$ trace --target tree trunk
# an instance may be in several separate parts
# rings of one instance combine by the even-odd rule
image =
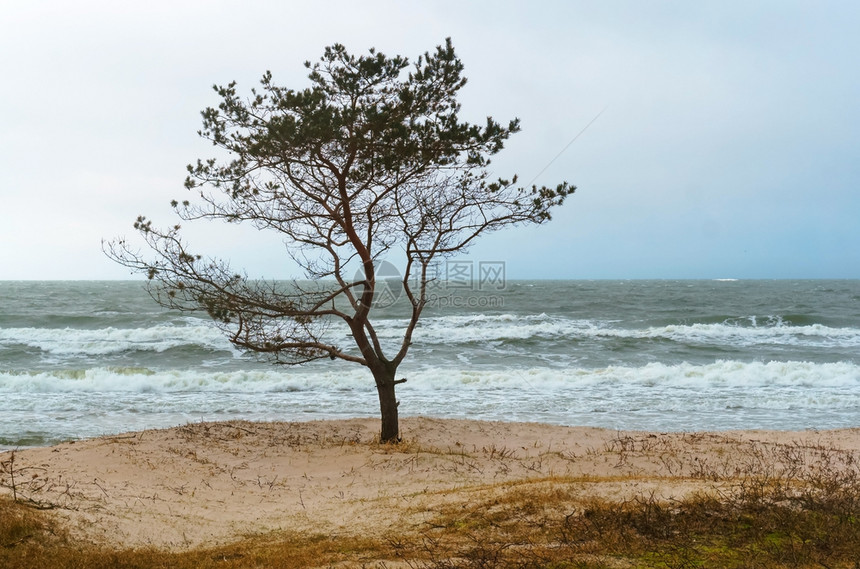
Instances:
[[[381,427],[380,442],[385,443],[395,443],[400,441],[399,431],[398,402],[395,395],[395,389],[396,385],[395,376],[396,369],[385,369],[374,373],[380,403],[381,417]]]

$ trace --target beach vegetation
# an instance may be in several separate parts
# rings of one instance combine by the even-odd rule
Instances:
[[[504,484],[481,495],[462,489],[457,500],[448,495],[447,505],[438,509],[417,532],[407,527],[386,537],[312,534],[281,532],[249,537],[223,546],[174,552],[151,548],[121,549],[74,540],[47,512],[0,498],[0,566],[24,569],[80,567],[96,568],[294,568],[325,567],[440,569],[501,568],[687,568],[691,567],[756,568],[854,567],[860,547],[860,526],[855,515],[846,515],[835,502],[786,503],[780,494],[763,494],[760,502],[738,493],[693,495],[673,500],[661,500],[650,494],[620,501],[583,497],[580,481],[533,481],[516,485]]]
[[[271,72],[264,73],[259,87],[242,96],[235,82],[214,87],[221,103],[204,110],[200,136],[216,147],[219,158],[202,159],[189,166],[185,186],[195,197],[172,201],[181,221],[213,220],[245,224],[277,234],[287,245],[287,253],[313,284],[265,282],[233,269],[228,262],[194,252],[182,237],[180,223],[161,229],[143,215],[133,224],[147,246],[146,253],[122,238],[105,244],[107,256],[149,278],[149,291],[157,302],[173,309],[206,311],[237,347],[289,364],[336,358],[367,367],[375,381],[380,405],[382,442],[399,439],[397,385],[405,381],[396,374],[410,347],[440,261],[462,253],[482,235],[511,226],[543,223],[575,188],[565,181],[554,186],[519,185],[516,176],[495,179],[488,168],[509,137],[521,129],[517,118],[503,124],[488,116],[482,125],[461,121],[458,94],[466,83],[462,65],[450,40],[411,62],[402,56],[389,57],[373,49],[357,57],[338,44],[326,48],[318,63],[308,63],[310,86],[296,90],[277,85]],[[374,326],[375,316],[395,299],[404,301],[408,312],[397,340],[385,343]],[[396,267],[396,277],[380,269]]]
[[[742,444],[727,438],[719,442],[734,449],[731,458],[691,470],[698,457],[650,436],[625,435],[598,452],[616,455],[627,452],[629,460],[673,452],[686,464],[683,474],[670,475],[664,468],[648,475],[621,473],[610,476],[533,475],[499,482],[464,484],[462,476],[452,475],[450,487],[422,494],[420,500],[405,500],[391,528],[383,532],[311,531],[278,531],[240,537],[228,544],[172,551],[150,547],[124,548],[119,544],[92,543],[74,535],[55,517],[59,509],[38,509],[32,501],[14,501],[10,495],[0,496],[0,567],[35,568],[245,568],[486,569],[749,568],[856,568],[860,552],[860,463],[853,451],[809,444]],[[444,462],[445,457],[509,462],[512,469],[527,456],[484,448],[425,448],[414,441],[407,445],[381,445],[376,452],[385,457],[429,454]],[[649,480],[662,488],[690,488],[670,496],[652,489],[614,496],[599,493],[600,486],[624,483],[645,486]],[[312,443],[338,446],[338,440]]]

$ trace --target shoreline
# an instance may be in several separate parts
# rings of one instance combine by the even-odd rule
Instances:
[[[606,430],[614,432],[645,432],[678,435],[697,433],[728,434],[746,432],[787,433],[822,433],[860,429],[860,424],[837,421],[819,425],[783,427],[758,424],[752,427],[730,425],[720,427],[706,424],[697,429],[684,429],[666,425],[635,424],[631,425],[620,424],[619,426],[599,424],[569,424],[553,419],[541,420],[501,419],[491,416],[475,419],[469,419],[458,416],[447,416],[436,414],[424,414],[420,413],[412,415],[401,415],[401,420],[434,419],[445,421],[472,421],[480,423],[525,424],[536,424],[562,428],[577,428]],[[226,423],[238,421],[247,421],[255,423],[321,423],[345,421],[379,421],[378,413],[368,413],[364,415],[330,415],[324,414],[294,414],[285,418],[271,418],[271,414],[245,419],[237,419],[213,417],[197,418],[179,418],[174,422],[157,422],[153,425],[144,422],[126,430],[95,431],[87,434],[69,435],[62,438],[50,438],[45,440],[39,435],[26,438],[37,438],[39,442],[27,444],[8,444],[8,438],[0,438],[7,442],[0,445],[0,456],[13,451],[23,451],[54,447],[66,444],[96,439],[105,439],[126,435],[132,433],[167,430],[200,423]],[[739,423],[745,421],[733,421]]]
[[[721,489],[732,470],[768,455],[779,469],[793,466],[788,462],[808,455],[808,468],[819,448],[846,454],[860,454],[860,428],[813,431],[772,431],[654,432],[422,417],[405,417],[401,421],[402,444],[381,446],[374,441],[379,426],[376,418],[259,423],[240,421],[189,424],[166,429],[146,430],[15,451],[12,470],[18,473],[14,489],[19,498],[48,507],[75,539],[116,548],[147,547],[175,551],[222,545],[248,536],[287,531],[328,535],[381,536],[391,527],[420,530],[445,505],[501,491],[515,484],[563,484],[585,499],[629,500],[644,494],[667,500]],[[8,469],[0,477],[0,494],[12,497]],[[1,453],[0,460],[8,461],[12,453]]]

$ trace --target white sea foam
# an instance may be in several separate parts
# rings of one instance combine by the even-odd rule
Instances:
[[[402,375],[408,377],[408,391],[449,391],[498,390],[510,392],[537,389],[546,393],[565,392],[591,386],[618,386],[628,389],[646,388],[650,390],[723,387],[761,388],[778,386],[808,388],[847,387],[860,388],[860,366],[852,363],[758,362],[719,361],[708,365],[650,363],[641,367],[612,366],[598,369],[540,367],[505,370],[485,370],[469,368],[413,369],[404,366]],[[267,393],[280,392],[331,392],[374,389],[370,372],[359,366],[308,366],[303,368],[215,372],[177,370],[155,371],[143,368],[104,368],[59,372],[0,373],[0,392],[20,393],[121,392],[155,393],[182,392]]]
[[[860,328],[834,328],[819,324],[796,326],[777,317],[734,319],[719,323],[674,324],[641,328],[620,328],[615,322],[552,316],[544,314],[519,316],[511,314],[491,315],[474,314],[429,318],[421,321],[413,336],[414,342],[420,345],[453,345],[528,340],[573,341],[587,339],[667,340],[681,343],[741,347],[768,345],[851,348],[860,347]],[[198,319],[193,319],[183,326],[162,325],[128,329],[111,327],[98,329],[52,328],[0,328],[0,349],[18,345],[34,348],[56,356],[105,356],[137,351],[160,352],[182,347],[195,347],[206,350],[231,352],[236,357],[239,353],[216,327]],[[381,320],[376,327],[382,341],[389,345],[400,341],[407,322],[403,320]],[[348,343],[347,330],[333,326],[330,341]]]
[[[653,327],[641,330],[617,329],[600,329],[595,331],[596,336],[614,337],[638,339],[665,339],[687,343],[714,344],[741,347],[745,347],[763,344],[802,345],[813,347],[860,347],[860,330],[853,328],[833,328],[817,324],[804,326],[793,326],[781,324],[761,326],[743,326],[731,323],[711,324],[671,325],[660,327]]]
[[[692,430],[739,428],[803,429],[855,426],[860,407],[860,366],[851,363],[755,362],[721,361],[706,365],[652,363],[641,367],[615,366],[598,369],[538,367],[505,371],[474,369],[401,370],[409,382],[400,386],[401,414],[511,421],[536,421],[572,425],[590,425],[621,429]],[[309,365],[293,370],[278,369],[228,372],[156,371],[140,368],[98,368],[69,372],[0,373],[0,397],[5,411],[0,415],[0,447],[47,443],[72,438],[170,426],[190,421],[242,419],[259,420],[296,420],[376,415],[379,408],[370,372],[357,366],[335,366],[335,370]]]
[[[21,393],[123,392],[152,393],[200,392],[251,393],[340,390],[374,386],[369,374],[363,376],[358,369],[356,374],[345,375],[334,370],[312,374],[287,372],[272,370],[210,372],[178,370],[156,371],[143,368],[95,368],[91,369],[60,372],[0,373],[0,392]]]
[[[470,315],[427,318],[421,321],[414,335],[415,341],[445,344],[467,343],[500,340],[515,340],[535,338],[556,338],[580,336],[598,328],[600,324],[590,320],[578,320],[559,317],[552,317],[545,314],[518,316],[510,314],[490,315],[477,314]],[[377,327],[384,339],[397,339],[402,333],[407,321],[385,321]]]
[[[860,328],[835,328],[817,324],[796,326],[778,317],[770,317],[761,322],[754,317],[727,320],[721,323],[675,324],[637,329],[615,327],[612,322],[549,316],[545,314],[522,316],[504,314],[491,316],[483,315],[454,316],[427,319],[420,324],[414,335],[415,342],[449,344],[532,339],[572,340],[589,338],[662,339],[685,343],[717,344],[744,347],[762,344],[805,345],[815,347],[860,347]],[[398,339],[406,322],[389,321],[381,324],[378,328],[385,339]]]
[[[127,329],[110,327],[97,329],[51,328],[0,328],[0,346],[22,345],[38,349],[46,353],[65,356],[82,355],[93,356],[108,355],[134,351],[163,352],[170,349],[186,346],[196,346],[210,350],[235,351],[222,332],[210,325],[172,326],[161,325],[152,327]]]

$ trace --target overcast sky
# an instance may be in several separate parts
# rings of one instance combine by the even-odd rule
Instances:
[[[308,86],[303,61],[318,59],[325,46],[338,42],[357,54],[371,47],[413,59],[451,37],[470,81],[461,94],[462,118],[480,122],[489,115],[502,122],[519,116],[523,127],[494,163],[495,174],[530,181],[600,112],[600,117],[535,180],[551,186],[565,179],[579,188],[548,225],[510,229],[484,238],[465,258],[506,262],[508,278],[860,278],[860,2],[657,1],[327,2],[149,0],[145,2],[30,0],[3,3],[0,27],[0,279],[128,279],[129,271],[110,262],[101,251],[101,239],[134,234],[130,224],[143,213],[162,226],[176,223],[168,202],[190,196],[183,188],[186,164],[210,156],[211,147],[197,136],[202,108],[218,103],[211,86],[235,80],[246,94],[269,68],[277,83],[294,89]],[[298,277],[276,238],[213,225],[188,232],[196,251],[226,256],[255,276]]]

